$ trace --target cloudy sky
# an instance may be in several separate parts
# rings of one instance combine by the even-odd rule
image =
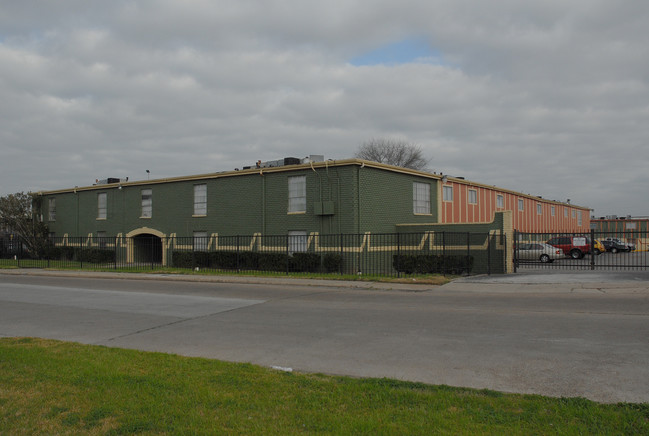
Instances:
[[[148,0],[138,1],[44,0],[0,1],[0,194],[91,185],[98,178],[129,176],[130,180],[160,178],[230,170],[262,160],[322,154],[331,159],[351,158],[359,145],[370,138],[402,139],[420,145],[431,162],[430,170],[549,198],[590,207],[595,215],[649,215],[649,2],[634,0],[408,0],[392,1],[330,0]]]

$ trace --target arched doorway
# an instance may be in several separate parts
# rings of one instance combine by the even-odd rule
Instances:
[[[166,240],[166,235],[156,230],[148,228],[140,228],[126,234],[127,240],[127,263],[159,265],[165,266],[167,264],[166,253],[164,249],[164,244]]]

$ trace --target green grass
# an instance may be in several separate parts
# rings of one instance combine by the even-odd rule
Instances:
[[[248,364],[235,364],[211,360],[27,338],[2,338],[0,342],[0,435],[51,434],[263,434],[267,435],[306,434],[529,434],[649,434],[649,404],[600,404],[580,398],[547,398],[542,396],[505,394],[492,391],[464,389],[380,379],[362,379],[282,372]]]
[[[256,270],[226,271],[203,269],[196,271],[189,269],[154,266],[142,265],[128,267],[120,266],[116,269],[112,266],[98,265],[73,261],[62,261],[52,260],[48,262],[44,260],[20,260],[20,264],[12,259],[0,259],[0,269],[33,268],[41,268],[53,270],[135,273],[166,274],[216,276],[239,276],[262,277],[289,277],[305,279],[315,279],[401,283],[411,283],[433,285],[442,285],[450,282],[457,276],[436,274],[422,275],[411,275],[400,277],[388,277],[380,275],[368,275],[329,273],[281,272],[257,271]]]

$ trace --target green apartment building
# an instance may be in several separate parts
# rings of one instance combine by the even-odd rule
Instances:
[[[256,238],[278,235],[289,238],[287,252],[307,251],[313,244],[323,246],[314,236],[325,235],[365,235],[363,240],[355,243],[365,249],[380,250],[375,246],[371,247],[367,235],[390,233],[422,233],[421,247],[434,231],[491,232],[511,233],[517,216],[521,217],[523,201],[531,202],[529,214],[538,220],[538,204],[553,208],[561,206],[579,210],[579,223],[572,226],[589,228],[589,221],[582,222],[581,213],[589,209],[559,203],[450,177],[356,159],[319,161],[286,158],[280,161],[260,163],[240,170],[155,180],[131,181],[110,178],[91,186],[38,193],[36,208],[48,226],[51,236],[58,238],[83,237],[88,245],[111,237],[129,239],[128,258],[137,258],[138,240],[142,238],[155,239],[162,248],[153,256],[164,264],[170,260],[166,249],[171,244],[193,248],[222,249],[226,238],[240,235],[250,240],[245,245],[262,247]],[[518,204],[516,215],[508,206]],[[279,251],[287,242],[275,247]],[[272,250],[271,243],[265,249]]]

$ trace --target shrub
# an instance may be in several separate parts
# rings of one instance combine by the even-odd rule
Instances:
[[[320,268],[321,260],[319,254],[313,253],[305,253],[299,252],[292,255],[289,260],[289,267],[290,271],[301,272],[317,272]]]
[[[338,254],[328,253],[323,256],[323,266],[326,272],[330,273],[335,272],[339,272],[341,268],[342,262],[342,255]]]
[[[464,273],[470,273],[473,267],[474,258],[461,255],[393,255],[393,268],[399,272],[407,274],[431,274],[438,273],[460,275]]]

